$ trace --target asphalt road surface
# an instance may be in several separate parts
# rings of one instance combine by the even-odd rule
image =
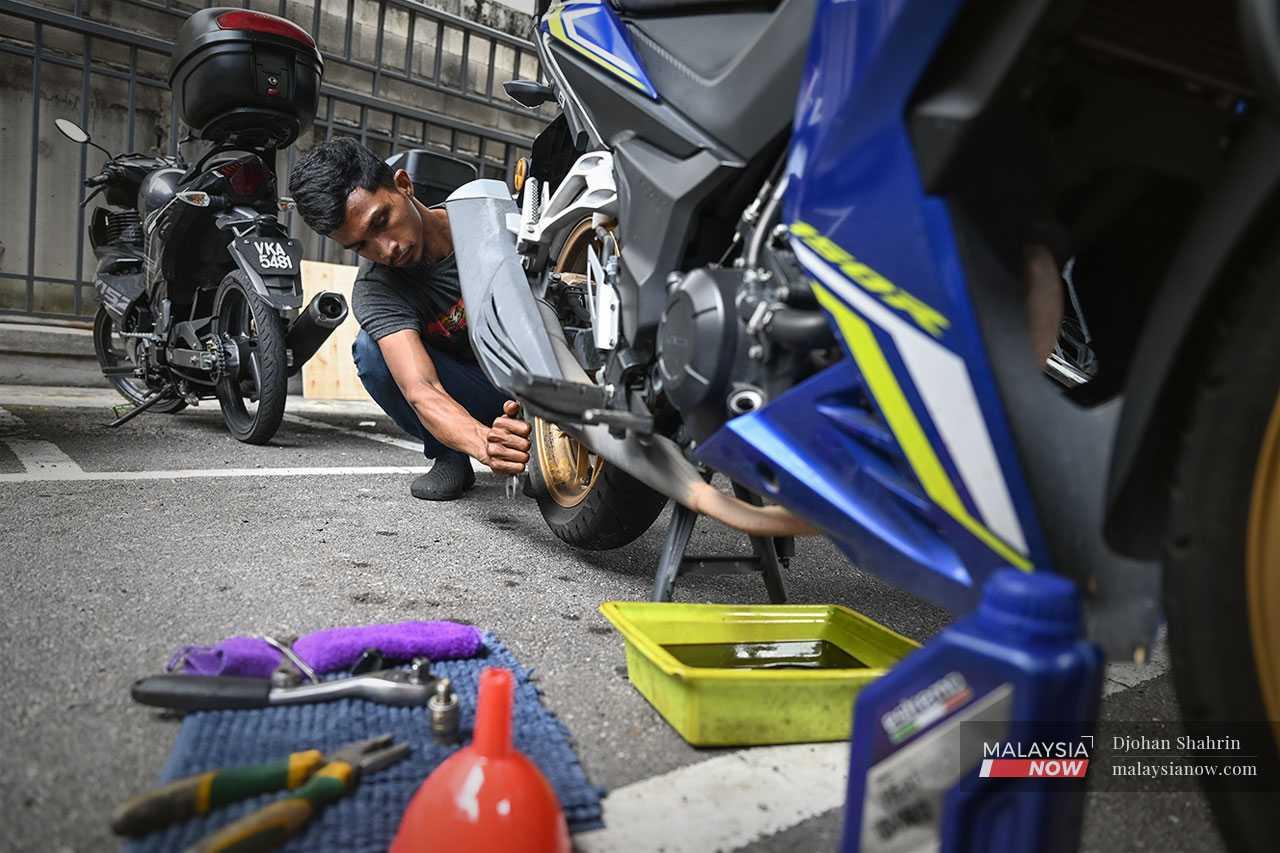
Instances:
[[[386,418],[360,406],[290,403],[291,415],[270,447],[248,447],[231,440],[210,404],[174,416],[146,415],[115,431],[105,428],[113,398],[105,392],[0,387],[0,653],[6,701],[1,732],[0,850],[103,850],[114,845],[106,820],[115,802],[154,783],[178,726],[129,701],[128,687],[136,677],[158,671],[175,647],[251,632],[300,633],[332,625],[455,617],[492,631],[538,674],[546,702],[570,728],[591,781],[612,791],[605,817],[639,801],[667,817],[650,825],[737,825],[709,836],[708,847],[757,851],[823,851],[839,846],[844,750],[835,745],[736,752],[699,750],[687,746],[627,682],[622,642],[596,609],[605,600],[647,598],[667,516],[634,545],[605,554],[572,551],[549,534],[532,500],[505,498],[501,480],[485,472],[465,499],[446,504],[419,502],[407,493],[413,469],[425,464]],[[1084,851],[1213,851],[1222,849],[1202,796],[1189,794],[1091,794],[1084,830]],[[949,620],[949,615],[852,567],[826,542],[805,540],[785,579],[791,602],[846,604],[913,638],[924,641]],[[1177,705],[1160,656],[1152,667],[1113,670],[1103,711],[1119,720],[1176,719]],[[767,803],[716,798],[708,789],[727,767],[764,791],[800,786],[810,794],[788,813],[770,815]],[[766,599],[758,577],[682,578],[676,599],[700,602],[759,602]],[[690,548],[702,553],[746,550],[743,537],[703,521]],[[606,834],[577,840],[583,850],[647,850],[659,844]]]

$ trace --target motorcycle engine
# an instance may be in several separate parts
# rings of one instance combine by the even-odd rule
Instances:
[[[680,413],[692,438],[699,442],[713,433],[730,417],[753,410],[764,403],[763,392],[751,381],[754,363],[748,356],[750,340],[734,303],[744,275],[740,269],[698,268],[684,275],[669,290],[668,301],[659,325],[657,368],[663,391]]]

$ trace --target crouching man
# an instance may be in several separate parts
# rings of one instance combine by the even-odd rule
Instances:
[[[488,381],[471,351],[448,217],[444,209],[429,209],[414,197],[413,183],[405,170],[394,171],[356,141],[339,137],[303,153],[290,173],[289,187],[302,218],[312,229],[364,257],[353,291],[352,310],[361,328],[352,350],[360,379],[373,399],[403,430],[423,440],[424,454],[435,459],[432,469],[412,482],[411,494],[425,500],[452,500],[474,485],[475,478],[470,460],[475,458],[499,474],[520,474],[529,458],[529,425],[517,419],[518,406]]]

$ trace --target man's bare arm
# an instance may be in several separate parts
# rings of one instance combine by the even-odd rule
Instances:
[[[377,342],[392,376],[403,395],[427,429],[444,444],[489,465],[487,442],[489,428],[476,420],[443,389],[435,367],[417,331],[403,330],[383,337]]]

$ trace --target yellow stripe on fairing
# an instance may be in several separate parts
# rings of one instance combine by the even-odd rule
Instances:
[[[960,498],[908,402],[869,324],[820,284],[812,282],[813,289],[821,305],[833,316],[889,426],[929,497],[953,519],[1012,565],[1024,571],[1032,571],[1032,565],[1028,559],[1015,551],[970,514]]]
[[[612,64],[592,51],[584,47],[572,38],[564,27],[561,17],[563,11],[563,7],[556,7],[549,12],[546,17],[549,30],[553,36],[579,53],[628,83],[642,91],[647,91],[645,86],[636,78],[626,71]]]

